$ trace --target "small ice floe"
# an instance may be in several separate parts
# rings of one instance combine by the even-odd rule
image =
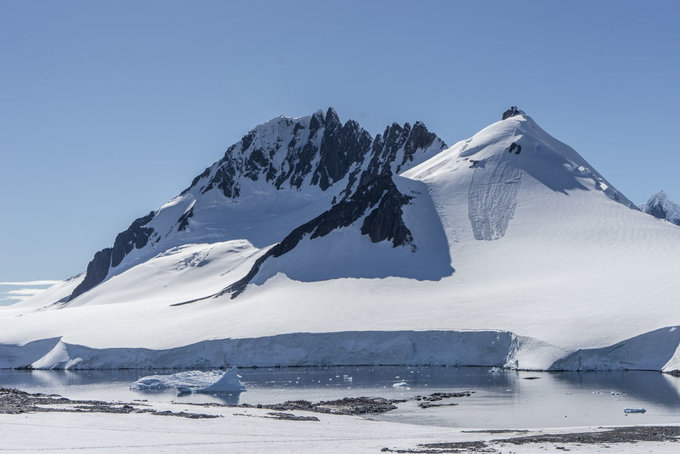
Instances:
[[[237,368],[233,367],[225,371],[189,371],[181,372],[169,375],[155,375],[143,377],[130,385],[130,389],[142,391],[158,391],[170,389],[176,389],[182,393],[190,393],[194,392],[207,393],[223,393],[241,392],[247,390],[241,383]]]
[[[353,379],[353,377],[346,374],[344,374],[343,377],[343,381],[347,383],[352,383]]]
[[[643,408],[626,408],[625,410],[624,408],[624,413],[629,414],[639,413],[638,414],[646,413],[646,410]]]
[[[499,367],[493,367],[488,370],[488,373],[494,375],[498,375],[502,373],[504,371]]]
[[[409,388],[408,383],[404,381],[400,381],[400,382],[393,383],[392,386],[394,388]]]

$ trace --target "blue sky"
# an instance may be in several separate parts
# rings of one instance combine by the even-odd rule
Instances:
[[[354,118],[375,135],[389,123],[421,120],[451,145],[498,119],[505,108],[516,103],[553,135],[572,146],[633,201],[640,202],[663,187],[673,200],[680,200],[680,150],[676,137],[680,99],[680,2],[672,1],[438,1],[416,2],[384,1],[243,1],[0,1],[0,279],[2,282],[65,278],[84,270],[94,252],[111,244],[117,232],[182,191],[190,181],[252,127],[278,115],[302,116],[333,105],[343,120]]]

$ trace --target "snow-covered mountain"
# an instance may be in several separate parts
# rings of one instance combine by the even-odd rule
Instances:
[[[667,220],[673,224],[680,225],[680,205],[670,200],[663,190],[650,197],[646,204],[642,204],[640,207],[641,210],[659,219]]]
[[[335,111],[329,108],[327,112],[318,111],[311,116],[293,119],[284,117],[277,118],[255,128],[227,150],[224,157],[195,178],[186,190],[158,210],[138,219],[116,237],[113,247],[98,251],[88,266],[84,279],[67,299],[72,300],[109,278],[172,248],[186,244],[221,242],[231,240],[246,240],[258,249],[280,242],[269,254],[280,255],[282,249],[290,248],[299,240],[287,235],[299,228],[310,229],[312,238],[321,237],[340,227],[347,227],[362,218],[361,233],[369,236],[373,242],[388,240],[396,247],[407,245],[416,248],[412,235],[401,219],[402,208],[413,196],[401,193],[393,180],[395,175],[441,152],[447,146],[421,123],[389,126],[374,139],[353,120],[341,123]],[[302,226],[311,219],[316,219],[314,226]]]
[[[549,369],[619,368],[680,370],[679,281],[680,228],[642,213],[574,150],[550,136],[529,116],[514,106],[502,115],[502,120],[449,148],[421,123],[391,126],[374,138],[353,121],[341,123],[333,109],[298,119],[278,118],[257,127],[228,149],[224,157],[195,178],[189,188],[156,211],[136,221],[116,238],[113,246],[96,253],[85,274],[0,311],[0,364],[39,367],[178,367],[223,365],[382,364],[467,364]]]

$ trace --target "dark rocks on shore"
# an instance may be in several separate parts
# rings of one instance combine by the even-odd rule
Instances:
[[[148,408],[143,403],[112,403],[103,401],[85,400],[72,400],[56,395],[49,395],[38,393],[29,393],[15,389],[0,388],[0,414],[18,414],[34,412],[60,412],[83,413],[114,413],[118,414],[141,413],[164,416],[174,416],[195,419],[221,417],[218,415],[202,414],[183,412],[159,411]]]
[[[599,431],[533,435],[481,441],[451,442],[431,443],[421,444],[414,448],[408,449],[399,449],[383,448],[381,452],[388,452],[422,454],[431,454],[457,452],[483,452],[490,453],[497,452],[496,446],[504,444],[521,445],[543,443],[556,444],[555,449],[570,450],[566,445],[589,445],[646,442],[677,442],[680,435],[680,426],[634,426],[630,427],[620,427]],[[477,433],[501,433],[506,431],[473,431]],[[525,432],[523,431],[511,431],[515,432]]]
[[[270,412],[268,417],[275,419],[293,421],[319,421],[319,418],[312,416],[305,416],[295,415],[291,413],[279,412]]]
[[[343,415],[357,415],[386,413],[397,408],[395,404],[406,402],[406,400],[399,400],[371,397],[358,397],[354,398],[346,398],[330,401],[323,401],[316,403],[303,400],[293,401],[288,401],[277,404],[261,404],[255,405],[241,404],[240,407],[249,408],[263,408],[280,412],[291,411],[305,411],[330,414]]]

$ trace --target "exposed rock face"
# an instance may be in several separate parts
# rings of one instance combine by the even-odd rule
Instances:
[[[273,257],[278,257],[292,250],[307,236],[312,239],[324,236],[339,228],[346,227],[364,217],[360,232],[364,235],[368,235],[372,242],[391,241],[394,247],[410,245],[413,252],[417,249],[411,232],[404,222],[402,207],[411,201],[411,197],[401,193],[394,182],[394,175],[407,163],[413,161],[417,152],[429,148],[439,139],[418,121],[413,128],[407,123],[402,127],[395,123],[386,128],[383,135],[378,135],[373,142],[366,170],[360,172],[360,167],[351,175],[343,198],[322,214],[292,231],[288,236],[257,260],[246,276],[223,290],[222,294],[231,293],[232,298],[237,297],[256,276],[264,262]],[[442,150],[445,145],[440,141]]]
[[[97,285],[105,279],[110,268],[111,262],[112,248],[106,248],[95,253],[94,257],[88,264],[84,280],[75,288],[70,297],[71,300],[76,297]]]
[[[342,179],[346,176],[352,165],[357,165],[362,163],[367,153],[370,149],[371,141],[370,135],[365,131],[354,121],[349,121],[341,127],[334,110],[330,109],[326,116],[327,120],[326,126],[319,150],[319,163],[313,174],[311,185],[318,185],[322,190],[326,190],[334,183]]]
[[[146,245],[151,235],[154,231],[152,228],[145,228],[144,226],[149,223],[154,216],[154,212],[150,212],[149,214],[134,221],[127,230],[118,234],[115,240],[112,255],[111,266],[114,267],[118,266],[126,255],[134,248],[140,249]]]
[[[446,148],[446,144],[419,122],[401,126],[394,123],[374,139],[353,119],[342,124],[333,108],[329,108],[326,112],[318,111],[311,116],[293,119],[280,117],[258,126],[229,148],[221,159],[196,177],[180,196],[195,197],[195,204],[202,196],[214,197],[217,190],[223,197],[244,203],[258,203],[258,197],[267,197],[266,193],[251,190],[253,184],[269,186],[273,192],[279,190],[330,192],[334,200],[327,210],[313,219],[300,219],[300,226],[292,231],[264,257],[281,255],[294,248],[306,234],[313,238],[324,236],[337,228],[348,226],[364,217],[360,231],[374,242],[391,241],[394,247],[410,244],[415,251],[414,237],[402,219],[403,207],[411,198],[400,193],[392,177]],[[153,225],[168,225],[166,221],[156,223],[155,219],[163,209],[135,220],[129,228],[117,235],[113,247],[98,252],[88,266],[85,279],[71,295],[70,300],[97,285],[111,275],[111,270],[119,266],[132,251],[190,231],[191,219],[196,216],[198,205],[191,204],[169,219],[174,228],[169,232]]]
[[[209,169],[193,181],[192,186],[202,185],[202,193],[206,193],[215,187],[220,188],[226,197],[234,198],[240,196],[241,178],[256,181],[263,179],[278,189],[285,187],[300,189],[305,181],[324,190],[345,177],[350,170],[361,163],[370,150],[372,139],[370,135],[354,121],[350,120],[343,125],[333,109],[329,108],[325,115],[320,110],[310,117],[300,119],[280,118],[267,123],[249,132],[240,141],[229,148],[222,159],[218,162],[211,178]]]
[[[383,134],[376,136],[373,146],[374,152],[371,164],[374,168],[381,165],[390,165],[396,174],[400,173],[406,164],[413,161],[417,151],[429,148],[438,138],[435,134],[428,131],[424,124],[420,122],[416,122],[412,128],[408,122],[402,127],[396,123],[386,128]],[[401,156],[397,155],[403,150]]]
[[[178,231],[182,231],[186,230],[189,224],[189,219],[194,216],[193,215],[193,207],[192,207],[182,215],[179,219],[177,224],[178,226]]]
[[[135,248],[140,249],[146,245],[150,237],[155,231],[151,228],[145,228],[144,225],[148,224],[154,216],[154,211],[145,216],[137,219],[136,219],[127,230],[118,234],[115,240],[113,248],[106,248],[96,253],[93,259],[88,265],[85,278],[78,287],[75,288],[70,298],[72,299],[92,288],[104,280],[108,274],[110,269],[119,265],[125,256]]]
[[[522,148],[521,145],[515,142],[513,142],[508,149],[508,152],[511,153],[520,154]]]
[[[657,218],[666,220],[680,226],[680,204],[675,203],[670,200],[664,191],[661,191],[651,196],[647,203],[640,207],[645,211],[645,212]]]
[[[402,206],[408,203],[412,198],[399,192],[391,178],[385,175],[375,180],[385,182],[380,195],[376,197],[380,202],[369,205],[374,208],[365,218],[361,228],[361,233],[369,236],[374,243],[382,241],[391,241],[394,247],[400,246],[413,243],[413,237],[410,231],[403,221],[403,213]]]
[[[518,115],[522,115],[525,113],[516,106],[511,106],[509,109],[504,112],[502,116],[502,120]]]

